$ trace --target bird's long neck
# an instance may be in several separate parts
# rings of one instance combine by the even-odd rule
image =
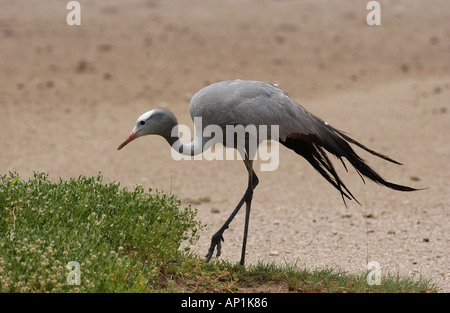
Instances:
[[[201,132],[196,132],[194,139],[188,143],[184,143],[180,140],[178,130],[178,125],[175,125],[172,129],[170,136],[164,136],[164,137],[174,150],[184,155],[192,156],[200,154],[203,152],[203,145],[202,141]]]

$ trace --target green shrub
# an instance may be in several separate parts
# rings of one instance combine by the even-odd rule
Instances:
[[[144,191],[142,187],[136,187],[131,191],[120,187],[119,183],[103,183],[101,174],[96,177],[89,177],[51,182],[46,173],[35,173],[33,178],[27,181],[21,180],[17,173],[12,173],[0,177],[0,292],[126,292],[149,291],[158,288],[161,265],[177,258],[182,241],[193,245],[198,239],[198,232],[202,227],[195,219],[196,211],[189,206],[180,210],[180,201],[173,196],[168,196],[159,192],[153,193]],[[75,268],[67,266],[72,260],[80,264],[81,284],[72,286],[67,283],[67,278]],[[189,251],[189,244],[184,250]]]

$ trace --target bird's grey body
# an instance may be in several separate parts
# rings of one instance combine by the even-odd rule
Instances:
[[[203,122],[203,126],[213,124],[225,127],[227,125],[244,125],[242,126],[254,125],[257,127],[261,125],[279,125],[279,136],[283,140],[290,134],[298,132],[309,134],[314,118],[303,107],[290,98],[286,92],[274,85],[258,81],[233,80],[219,82],[205,87],[196,93],[192,98],[190,105],[190,113],[192,118],[198,117],[202,117]]]
[[[345,198],[357,200],[345,185],[335,170],[333,163],[329,160],[327,152],[337,157],[347,170],[344,159],[352,165],[364,181],[364,176],[379,184],[395,190],[404,191],[413,191],[418,189],[392,183],[385,180],[362,160],[351,147],[350,142],[374,155],[396,164],[400,164],[392,159],[368,148],[363,145],[308,111],[289,97],[287,93],[274,85],[257,81],[233,80],[215,83],[200,90],[193,96],[190,105],[190,113],[193,120],[201,118],[201,129],[196,125],[195,136],[192,142],[185,144],[180,141],[178,137],[176,117],[167,109],[158,109],[147,112],[139,117],[131,134],[117,149],[120,149],[133,140],[141,136],[152,134],[163,136],[173,148],[183,154],[192,155],[200,153],[207,147],[205,143],[209,138],[203,138],[203,130],[210,125],[215,125],[224,130],[229,126],[241,125],[245,127],[251,125],[256,126],[256,130],[263,125],[268,126],[277,125],[278,129],[277,137],[270,133],[270,127],[267,128],[266,138],[260,138],[261,134],[257,132],[258,142],[267,139],[276,140],[303,157],[332,185],[339,191],[345,204]],[[211,258],[215,250],[220,255],[224,232],[245,202],[246,214],[241,259],[241,264],[244,264],[249,217],[253,191],[258,183],[258,178],[253,170],[253,160],[248,153],[248,145],[246,151],[244,162],[248,172],[248,185],[244,195],[225,223],[211,239],[211,245],[207,255],[207,261]],[[220,142],[225,143],[225,138],[220,138]]]

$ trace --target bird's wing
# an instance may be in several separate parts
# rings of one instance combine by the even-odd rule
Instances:
[[[228,83],[230,84],[223,87],[223,97],[218,97],[221,104],[215,106],[221,108],[222,112],[221,117],[226,119],[226,123],[234,125],[240,124],[245,126],[250,125],[260,126],[264,125],[268,126],[275,125],[279,127],[279,137],[283,139],[292,133],[300,133],[308,134],[314,130],[314,126],[308,112],[300,105],[293,101],[286,92],[274,85],[262,82],[254,81],[232,81]]]

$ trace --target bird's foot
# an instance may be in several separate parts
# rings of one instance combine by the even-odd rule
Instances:
[[[206,261],[209,262],[212,257],[213,254],[215,249],[217,248],[217,252],[216,255],[217,259],[220,255],[221,253],[221,241],[224,241],[223,234],[223,232],[217,232],[217,233],[213,235],[211,239],[211,243],[210,247],[206,256]]]

